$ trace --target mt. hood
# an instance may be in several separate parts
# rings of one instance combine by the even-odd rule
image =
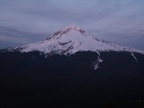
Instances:
[[[119,45],[109,42],[102,40],[100,40],[89,35],[83,30],[79,27],[73,26],[69,26],[62,29],[62,30],[55,33],[51,36],[45,40],[40,42],[23,46],[15,48],[15,49],[20,51],[22,52],[39,51],[44,52],[42,53],[47,53],[54,52],[60,54],[71,54],[75,53],[79,51],[90,51],[95,52],[116,51],[122,51],[133,52],[144,53],[144,51],[142,51]]]
[[[81,28],[73,26],[69,26],[55,33],[51,36],[45,40],[36,43],[13,48],[4,49],[0,50],[0,85],[1,89],[0,96],[0,106],[6,106],[3,108],[9,108],[14,107],[18,105],[18,108],[31,106],[35,108],[44,108],[42,107],[53,108],[110,108],[104,106],[111,103],[119,108],[142,108],[138,106],[141,106],[144,102],[144,51],[142,51],[135,49],[119,45],[96,38],[89,35],[83,30]]]

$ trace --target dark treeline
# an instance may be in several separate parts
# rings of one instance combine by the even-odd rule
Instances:
[[[57,108],[65,108],[63,107],[72,108],[143,108],[144,106],[144,72],[144,55],[134,53],[138,60],[138,62],[133,58],[129,52],[101,52],[100,58],[104,61],[99,64],[99,68],[96,70],[93,69],[91,65],[98,58],[98,54],[93,52],[79,52],[75,54],[67,56],[61,55],[50,54],[45,58],[44,54],[36,51],[27,53],[13,52],[8,52],[4,51],[0,53],[0,102],[1,102],[0,106],[5,108],[8,107],[13,107],[15,106],[22,107]]]

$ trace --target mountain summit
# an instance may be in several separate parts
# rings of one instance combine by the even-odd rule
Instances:
[[[70,25],[72,26],[68,26],[64,28],[60,31],[55,32],[53,35],[54,36],[60,35],[61,36],[70,32],[78,32],[86,36],[87,35],[84,30],[83,30],[79,27],[74,26]],[[48,37],[48,39],[49,39],[49,38]]]
[[[124,51],[133,52],[144,53],[143,51],[138,50],[127,47],[126,47],[109,42],[102,40],[100,40],[89,35],[82,29],[79,27],[73,26],[69,26],[64,28],[60,31],[55,32],[54,34],[45,40],[40,42],[23,46],[15,48],[16,49],[22,52],[39,51],[44,52],[42,53],[47,53],[54,52],[60,54],[65,54],[65,55],[69,54],[73,54],[79,51],[90,51],[94,52],[111,51]]]

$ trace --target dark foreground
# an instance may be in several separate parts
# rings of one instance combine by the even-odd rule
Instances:
[[[87,52],[83,52],[75,54],[76,55],[66,56],[54,55],[52,54],[45,58],[44,55],[37,52],[26,53],[14,52],[4,52],[0,54],[0,108],[24,107],[26,108],[30,107],[35,108],[93,108],[144,108],[144,55],[139,54],[135,54],[135,55],[139,61],[137,62],[129,53],[125,52],[118,53],[114,52],[101,53],[100,59],[103,59],[103,62],[99,64],[99,68],[95,71],[92,67],[92,63],[97,59],[97,53]]]

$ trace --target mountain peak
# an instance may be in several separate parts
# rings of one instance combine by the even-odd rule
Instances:
[[[82,28],[74,25],[70,25],[70,26],[65,27],[61,30],[63,31],[70,30],[76,30],[77,31],[82,30]]]
[[[53,35],[54,36],[60,35],[61,37],[63,34],[67,34],[69,32],[80,32],[82,34],[87,35],[84,30],[83,31],[81,27],[73,26],[75,25],[71,25],[69,26],[68,26],[64,28],[60,31],[55,32]]]

